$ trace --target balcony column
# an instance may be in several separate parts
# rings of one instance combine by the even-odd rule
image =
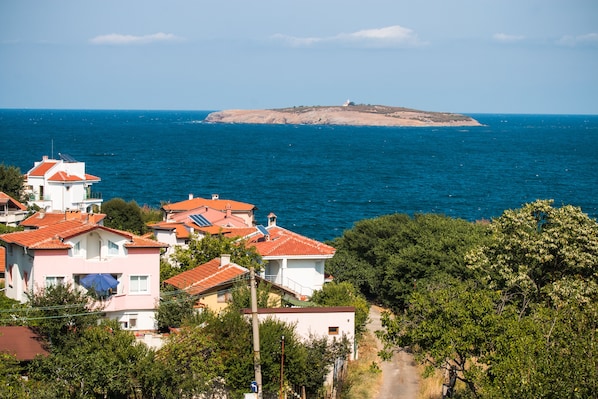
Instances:
[[[285,281],[287,265],[287,258],[283,258],[280,265],[280,284],[284,286],[286,286]]]

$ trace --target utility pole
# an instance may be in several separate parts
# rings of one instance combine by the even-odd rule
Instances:
[[[262,391],[262,376],[261,369],[260,348],[259,327],[259,323],[257,307],[257,298],[255,272],[254,267],[250,267],[250,286],[251,302],[252,324],[253,343],[254,355],[254,364],[255,380],[258,387],[258,391],[257,393],[258,399],[262,399],[263,396]]]

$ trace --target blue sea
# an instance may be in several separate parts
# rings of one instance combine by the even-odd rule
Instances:
[[[105,201],[117,197],[158,208],[161,203],[185,200],[189,194],[209,198],[214,192],[225,198],[257,205],[257,223],[266,224],[266,216],[272,211],[278,216],[278,224],[301,234],[323,241],[340,236],[357,221],[393,213],[436,213],[472,221],[497,217],[505,210],[517,208],[536,199],[554,199],[555,205],[570,204],[578,206],[594,220],[598,215],[598,115],[525,115],[469,114],[485,126],[460,128],[364,127],[286,125],[235,125],[202,123],[209,111],[0,110],[0,163],[17,166],[24,173],[45,155],[57,158],[61,152],[86,163],[87,172],[103,179],[92,190],[101,193]]]

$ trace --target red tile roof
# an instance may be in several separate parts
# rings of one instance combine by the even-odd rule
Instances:
[[[277,226],[267,228],[270,237],[265,237],[261,233],[252,237],[248,241],[248,245],[256,247],[257,251],[262,257],[277,256],[318,256],[329,257],[333,256],[335,252],[335,248],[320,242],[298,234]]]
[[[113,232],[125,237],[131,241],[124,246],[127,247],[159,247],[157,248],[167,247],[167,244],[136,236],[130,233],[118,230],[112,229],[92,223],[86,223],[79,220],[66,220],[34,230],[22,231],[0,235],[0,239],[6,242],[15,244],[32,249],[67,249],[71,247],[69,244],[64,243],[64,240],[93,230],[100,229]]]
[[[38,212],[20,223],[20,226],[31,228],[39,228],[58,223],[65,220],[72,219],[97,224],[107,216],[104,214],[91,214],[79,212],[73,212],[68,214],[64,212]]]
[[[64,171],[60,171],[48,178],[49,181],[62,182],[70,182],[87,181],[91,180],[96,181],[100,181],[101,179],[97,177],[92,175],[86,174],[83,177],[75,175],[71,175]]]
[[[230,208],[233,211],[250,211],[256,209],[255,205],[226,199],[206,199],[198,197],[175,203],[163,205],[163,209],[167,211],[186,211],[206,206],[217,210],[224,211]]]
[[[59,162],[55,160],[47,160],[42,162],[31,170],[28,174],[29,176],[42,177],[54,166]]]
[[[148,226],[156,230],[164,230],[175,231],[177,239],[185,239],[190,237],[190,231],[185,227],[184,223],[178,222],[160,222],[152,224]]]
[[[32,360],[38,355],[46,356],[50,354],[45,348],[45,344],[40,337],[27,327],[21,326],[0,326],[0,352],[7,352],[16,356],[17,360],[24,361]]]
[[[89,174],[86,173],[85,176],[85,180],[88,181],[96,181],[98,182],[102,180],[99,177]]]
[[[181,273],[164,281],[164,283],[172,285],[179,289],[183,289],[193,295],[198,294],[223,283],[232,280],[241,276],[248,272],[248,269],[233,263],[228,263],[221,267],[221,258],[215,258],[215,259],[187,271]]]
[[[27,207],[12,197],[5,193],[0,191],[0,204],[7,204],[12,203],[14,207],[15,207],[21,210],[26,211]]]

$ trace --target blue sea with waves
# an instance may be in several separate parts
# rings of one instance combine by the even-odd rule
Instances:
[[[323,241],[337,237],[359,220],[394,213],[436,213],[472,221],[497,217],[506,209],[513,209],[536,199],[553,199],[556,205],[571,204],[579,207],[592,218],[598,218],[598,115],[525,115],[469,114],[484,125],[479,127],[444,127],[440,128],[214,124],[202,123],[209,111],[5,110],[0,110],[0,163],[17,166],[24,173],[45,155],[56,158],[62,153],[86,163],[87,172],[103,179],[92,187],[94,192],[101,192],[104,201],[117,197],[158,208],[162,202],[175,202],[187,199],[189,194],[209,198],[214,192],[225,198],[257,205],[257,222],[265,224],[267,215],[273,211],[278,217],[278,224],[298,233]]]

